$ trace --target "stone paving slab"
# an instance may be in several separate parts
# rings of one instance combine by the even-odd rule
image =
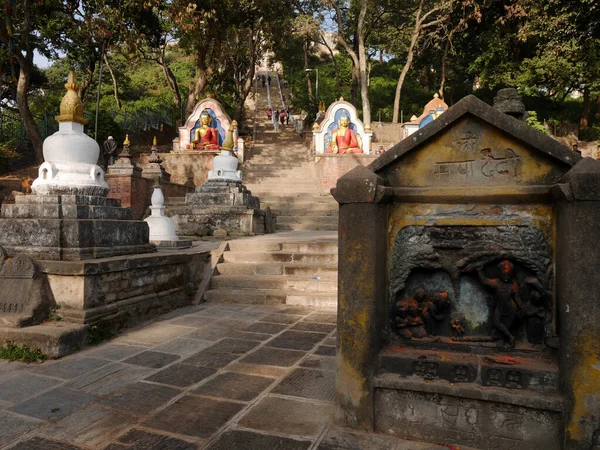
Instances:
[[[198,387],[192,392],[202,395],[241,401],[249,401],[255,398],[268,387],[273,383],[273,379],[265,377],[254,376],[235,373],[227,372],[217,376]]]
[[[220,428],[243,408],[243,404],[220,400],[215,400],[203,397],[188,395],[183,397],[159,412],[153,417],[143,422],[145,427],[193,437],[208,438]]]
[[[147,414],[159,407],[164,405],[182,392],[178,389],[144,382],[136,382],[99,400],[99,404],[115,409],[126,411],[134,414],[143,415]]]
[[[285,331],[268,343],[269,347],[281,348],[293,350],[310,350],[319,342],[323,340],[326,336],[325,334],[309,332],[291,331]]]
[[[93,348],[85,353],[90,357],[118,361],[130,357],[147,349],[146,347],[126,345],[121,345],[109,343],[109,344],[102,345],[97,348]]]
[[[241,355],[222,353],[213,353],[202,351],[182,361],[183,364],[187,364],[197,366],[207,367],[217,369],[223,368],[231,362],[237,359]]]
[[[109,361],[97,359],[76,356],[73,358],[67,359],[54,362],[47,365],[45,364],[32,372],[38,374],[67,380],[76,378],[79,376],[92,371],[110,363]]]
[[[78,450],[82,450],[81,447],[57,441],[36,436],[21,442],[11,448],[11,450]]]
[[[231,450],[235,449],[254,450],[306,450],[312,445],[311,441],[299,440],[283,437],[263,434],[241,430],[231,430],[221,435],[217,441],[207,446],[208,450]]]
[[[320,400],[333,402],[335,389],[335,372],[314,370],[303,368],[298,368],[290,373],[277,385],[271,391],[271,393]]]
[[[49,438],[61,440],[67,440],[77,444],[93,448],[102,448],[117,438],[117,436],[129,428],[137,421],[137,417],[127,413],[106,408],[93,404],[73,414],[59,422],[43,430],[42,433]]]
[[[347,430],[337,429],[329,429],[316,450],[394,450],[398,443],[398,439],[391,436],[355,433]],[[412,450],[421,450],[420,447],[416,447]]]
[[[135,450],[193,450],[197,448],[196,444],[179,439],[159,434],[152,433],[142,430],[136,429],[132,429],[119,438],[117,442],[112,444],[103,450],[120,450],[124,449]]]
[[[199,367],[194,365],[179,363],[181,364],[175,364],[145,379],[152,382],[179,387],[185,387],[193,385],[204,379],[213,375],[217,370],[206,367]]]
[[[25,417],[4,411],[0,411],[0,445],[6,445],[14,439],[38,427],[41,422],[32,418]]]
[[[279,314],[272,314],[262,318],[261,321],[266,322],[284,324],[291,324],[296,322],[303,317],[295,315]]]
[[[321,345],[316,349],[314,353],[315,355],[330,356],[336,356],[336,347]]]
[[[156,351],[178,355],[182,357],[186,357],[198,352],[198,351],[215,344],[211,341],[204,341],[197,339],[175,338],[152,349]]]
[[[321,370],[331,371],[336,372],[336,359],[333,357],[324,356],[320,355],[311,355],[304,360],[303,360],[300,366],[303,367]]]
[[[332,331],[337,327],[333,324],[312,322],[299,322],[291,328],[291,330],[298,331],[310,331],[315,332],[328,333]]]
[[[135,382],[154,371],[145,367],[135,366],[119,363],[113,363],[88,374],[82,376],[66,384],[65,386],[74,389],[78,389],[88,393],[100,396],[109,394],[127,385]]]
[[[60,384],[60,380],[53,379],[28,373],[10,373],[7,377],[0,380],[1,387],[0,392],[0,400],[13,404],[21,402],[26,399],[35,396],[44,391],[46,391]]]
[[[75,411],[84,407],[93,402],[96,398],[92,395],[85,393],[60,387],[23,402],[10,408],[9,411],[43,420],[55,420],[68,415]]]
[[[303,437],[317,437],[328,423],[333,412],[333,405],[326,403],[317,403],[279,397],[267,396],[250,409],[238,422],[241,426],[267,432],[272,432]]]
[[[205,349],[208,352],[213,353],[244,354],[258,346],[259,342],[255,341],[226,338],[213,345]]]
[[[181,358],[176,355],[165,353],[153,351],[146,351],[131,357],[123,361],[124,363],[141,366],[152,368],[160,368],[165,366]]]
[[[266,347],[262,347],[240,360],[241,363],[278,366],[287,367],[291,367],[307,354],[304,352],[293,350],[281,349]]]
[[[271,323],[257,322],[243,329],[243,331],[250,332],[270,334],[271,335],[277,334],[287,328],[288,325]]]

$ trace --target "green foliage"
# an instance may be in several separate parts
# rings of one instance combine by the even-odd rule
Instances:
[[[0,347],[0,359],[3,359],[11,361],[19,361],[29,363],[38,362],[42,362],[48,357],[38,349],[32,349],[26,346],[19,346],[9,343],[5,345]]]
[[[584,130],[580,131],[579,138],[580,140],[587,141],[596,141],[600,140],[600,124],[596,124],[588,127]]]
[[[90,326],[87,330],[87,345],[96,345],[114,336],[115,332],[114,328],[107,322],[102,322],[101,324],[95,325]]]
[[[536,111],[529,111],[527,112],[528,116],[525,121],[525,123],[538,131],[542,132],[543,133],[548,134],[548,131],[544,125],[544,124],[539,121]]]
[[[0,143],[0,174],[6,170],[10,167],[11,163],[19,159],[21,156],[16,150],[15,144],[11,141],[12,142],[4,142]]]
[[[62,307],[59,305],[55,305],[55,306],[51,308],[48,316],[48,320],[53,322],[57,322],[62,321],[62,317],[58,314],[58,310]]]

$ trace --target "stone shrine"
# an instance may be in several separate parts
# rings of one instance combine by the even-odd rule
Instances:
[[[83,117],[83,105],[77,93],[78,89],[74,72],[70,72],[66,86],[67,92],[60,105],[60,115],[55,118],[59,123],[59,131],[45,140],[43,145],[45,162],[39,167],[39,176],[32,184],[33,195],[17,196],[14,204],[3,204],[0,213],[0,243],[10,255],[23,253],[37,259],[54,260],[78,260],[156,251],[155,247],[148,242],[148,227],[143,221],[133,221],[131,209],[121,208],[118,200],[107,198],[109,188],[101,168],[96,165],[100,151],[97,143],[82,131],[86,121]]]
[[[411,135],[421,128],[427,125],[437,118],[446,111],[448,110],[448,105],[441,99],[440,99],[438,94],[436,93],[431,101],[426,104],[421,115],[418,117],[414,114],[409,121],[402,124],[403,138],[405,138]]]
[[[199,102],[195,107],[192,113],[186,121],[184,126],[179,127],[179,135],[173,140],[173,152],[213,151],[218,152],[226,137],[227,131],[232,123],[231,119],[225,111],[222,105],[216,99],[208,98]]]
[[[143,168],[142,173],[142,177],[154,180],[158,180],[166,182],[170,182],[171,176],[165,169],[162,164],[163,161],[158,153],[158,148],[156,136],[154,136],[153,143],[151,149],[151,153],[147,160],[147,165]]]
[[[358,167],[339,179],[333,194],[340,205],[339,240],[338,359],[336,386],[337,422],[345,426],[397,435],[402,438],[487,449],[588,449],[597,444],[600,434],[600,317],[598,263],[600,208],[600,162],[581,157],[549,137],[469,95],[412,137],[399,143],[367,167]]]
[[[211,235],[217,230],[226,230],[228,234],[239,235],[265,234],[265,211],[260,210],[260,201],[242,184],[241,171],[237,170],[238,164],[238,159],[232,155],[235,131],[238,124],[233,120],[229,128],[227,137],[221,148],[221,153],[214,158],[214,166],[208,175],[208,181],[192,193],[185,195],[185,206],[169,206],[167,213],[175,223],[176,233],[181,236],[202,236]]]
[[[328,108],[322,121],[313,125],[313,141],[315,152],[317,156],[327,153],[338,154],[371,154],[371,146],[372,132],[369,124],[364,125],[358,117],[356,109],[353,105],[341,99],[333,103]]]

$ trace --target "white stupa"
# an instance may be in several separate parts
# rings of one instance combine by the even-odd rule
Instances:
[[[71,194],[95,196],[106,196],[109,191],[109,186],[104,179],[103,170],[96,164],[100,153],[100,149],[96,141],[84,133],[84,125],[88,122],[83,117],[84,106],[78,94],[79,88],[76,81],[75,72],[70,72],[66,83],[67,92],[60,105],[60,115],[55,117],[59,125],[59,131],[46,139],[43,144],[44,163],[39,167],[38,178],[32,183],[32,191],[37,194],[67,195]]]
[[[151,215],[144,220],[149,225],[149,239],[151,242],[170,241],[178,241],[179,239],[175,232],[175,225],[172,219],[164,215],[164,196],[160,185],[155,185],[151,200]]]

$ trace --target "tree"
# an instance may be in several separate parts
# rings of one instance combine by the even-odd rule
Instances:
[[[1,51],[8,56],[11,69],[11,75],[3,78],[7,83],[14,86],[15,102],[24,124],[28,138],[34,148],[37,164],[43,163],[42,137],[29,106],[29,97],[32,79],[35,68],[33,62],[34,50],[38,50],[43,54],[49,55],[43,37],[43,32],[41,24],[46,22],[41,18],[47,18],[52,16],[60,5],[55,2],[49,1],[44,4],[30,0],[24,0],[20,2],[5,2],[5,11],[7,20],[2,21],[0,32],[0,39],[2,43]]]

